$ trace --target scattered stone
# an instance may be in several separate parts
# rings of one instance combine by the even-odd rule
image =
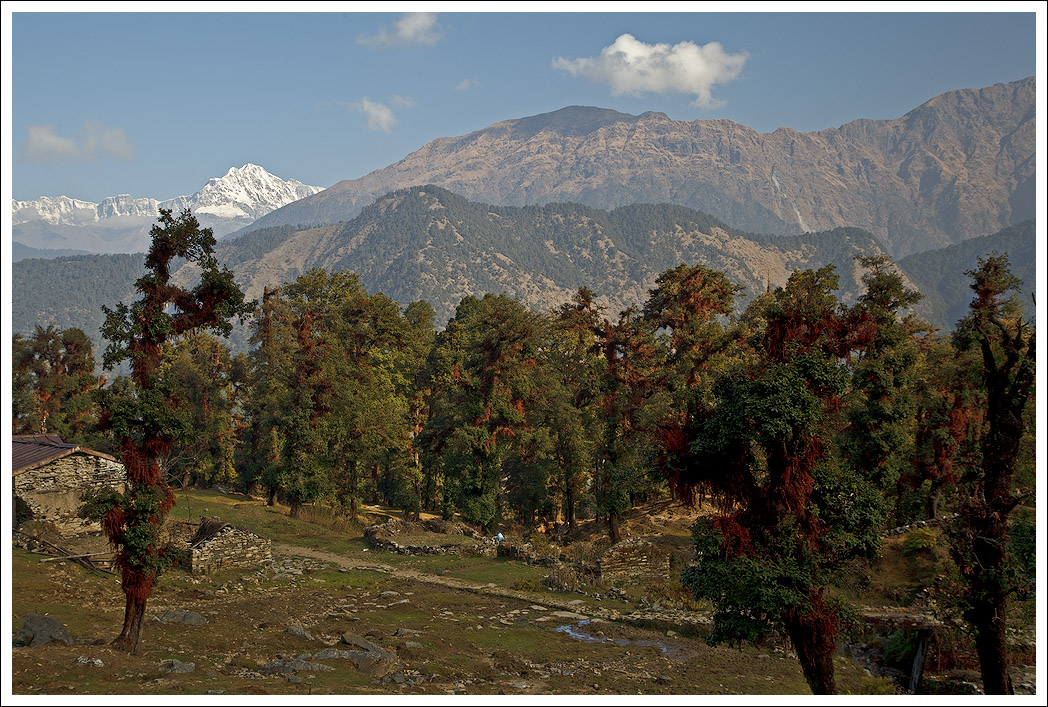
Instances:
[[[328,672],[334,671],[334,668],[320,663],[314,663],[300,657],[298,658],[279,658],[264,665],[259,670],[263,673],[268,674],[272,673],[285,674],[289,674],[301,671]]]
[[[551,616],[559,618],[577,620],[586,620],[588,617],[585,615],[574,612],[566,611],[556,611],[551,613]]]
[[[404,646],[409,649],[422,649],[425,647],[421,643],[414,641],[405,641]]]
[[[393,597],[400,596],[399,592],[391,590],[381,592],[379,596],[384,597]]]
[[[189,662],[183,662],[177,659],[172,658],[161,662],[161,669],[165,672],[175,674],[187,673],[195,671],[195,663]]]
[[[288,682],[297,684],[302,682],[301,678],[297,676],[293,676],[288,678]]]
[[[405,628],[398,628],[396,632],[393,635],[397,637],[404,636],[422,635],[422,631]]]
[[[205,625],[206,619],[200,614],[191,610],[179,609],[169,609],[160,616],[160,621],[166,623],[179,623],[193,625]]]
[[[676,637],[677,635],[676,631],[671,630],[667,630],[665,635],[668,637]]]
[[[438,576],[443,576],[446,574],[446,570],[442,569],[438,569],[436,572],[437,577]]]
[[[341,637],[342,643],[370,652],[385,652],[384,648],[358,635],[349,633],[344,633]]]
[[[70,646],[75,642],[72,635],[64,625],[52,618],[35,614],[28,614],[23,621],[23,626],[19,638],[29,647],[34,647],[54,641],[60,641]]]
[[[286,629],[286,633],[299,638],[309,641],[315,640],[311,633],[299,624],[295,623],[290,626]]]
[[[656,678],[656,684],[667,684],[672,683],[673,680],[672,677],[665,675],[661,675]]]
[[[78,656],[74,661],[75,664],[82,665],[86,665],[94,667],[104,667],[104,662],[98,658],[93,658],[86,656]]]
[[[385,676],[395,668],[398,660],[395,654],[381,649],[375,651],[343,650],[329,648],[312,655],[313,660],[324,659],[333,659],[346,660],[352,663],[357,671],[367,676],[376,678]]]

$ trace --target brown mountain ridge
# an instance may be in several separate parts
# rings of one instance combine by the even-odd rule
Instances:
[[[358,179],[344,180],[326,190],[272,212],[249,228],[288,224],[322,225],[349,220],[382,194],[419,184],[435,184],[475,201],[516,206],[572,201],[607,210],[634,203],[671,203],[699,209],[750,233],[792,234],[855,226],[869,231],[897,258],[994,232],[1035,215],[1035,78],[1010,83],[944,93],[894,120],[857,120],[839,127],[808,133],[785,128],[764,134],[730,120],[676,121],[653,111],[634,116],[607,109],[573,106],[542,115],[503,121],[468,135],[436,139],[398,162]]]

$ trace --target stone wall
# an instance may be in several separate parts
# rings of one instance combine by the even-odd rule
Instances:
[[[208,574],[222,567],[239,567],[252,568],[272,563],[272,545],[270,540],[230,525],[219,531],[213,536],[188,549],[189,571],[195,574]]]
[[[637,538],[623,541],[614,545],[601,557],[600,564],[601,580],[605,581],[643,577],[660,578],[668,578],[670,570],[670,555],[666,550],[647,540]]]
[[[61,532],[69,534],[101,530],[98,522],[90,522],[80,518],[77,514],[83,492],[107,486],[117,489],[123,489],[126,477],[123,465],[116,461],[84,453],[77,452],[38,467],[18,473],[13,478],[13,491],[16,508],[22,509],[16,522],[32,519],[50,522]]]

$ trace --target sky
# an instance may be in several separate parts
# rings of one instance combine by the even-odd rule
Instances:
[[[279,176],[323,187],[385,167],[439,137],[462,135],[496,122],[548,112],[569,105],[601,106],[632,114],[658,110],[677,120],[731,119],[765,133],[783,127],[812,132],[861,118],[894,119],[945,91],[1013,81],[1036,74],[1040,3],[999,3],[991,6],[1019,11],[996,13],[678,12],[699,3],[652,4],[666,11],[638,13],[556,12],[463,13],[457,3],[369,4],[395,11],[366,13],[116,12],[48,12],[83,6],[55,3],[5,2],[5,73],[5,160],[12,199],[62,195],[94,202],[119,193],[162,199],[194,192],[232,167],[252,162]],[[152,3],[148,7],[202,9],[205,5]],[[142,3],[110,3],[105,9],[142,8]],[[838,4],[808,4],[801,9],[837,9]],[[590,6],[558,3],[547,7],[583,9]],[[295,4],[324,10],[346,5]]]

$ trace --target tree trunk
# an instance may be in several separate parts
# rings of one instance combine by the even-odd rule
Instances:
[[[566,491],[565,500],[565,519],[570,529],[574,530],[576,526],[575,506],[576,502],[574,490],[569,484]]]
[[[801,609],[795,609],[785,621],[786,628],[799,661],[806,680],[814,695],[837,695],[832,657],[834,648],[834,640],[820,631],[817,623],[800,614]]]
[[[975,642],[980,661],[980,667],[984,693],[988,695],[1010,695],[1014,692],[1008,668],[1007,647],[1003,606],[997,607],[994,601],[974,602],[972,608],[965,612],[967,619],[975,630]]]
[[[937,484],[933,484],[926,501],[926,519],[931,520],[937,518],[939,503],[942,493],[941,487]]]
[[[297,498],[291,498],[290,505],[289,514],[291,518],[298,519],[300,516],[303,506],[302,502]]]
[[[619,512],[611,512],[608,517],[609,535],[612,544],[615,544],[621,541],[621,531],[620,527],[621,515]]]
[[[268,493],[267,506],[274,506],[277,492],[276,486],[269,486]]]
[[[144,622],[144,616],[146,604],[146,599],[137,599],[127,595],[126,599],[124,624],[120,635],[112,641],[111,645],[130,654],[140,655],[140,645],[141,629]]]

